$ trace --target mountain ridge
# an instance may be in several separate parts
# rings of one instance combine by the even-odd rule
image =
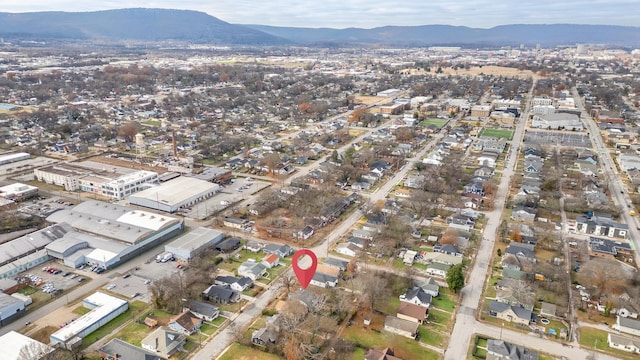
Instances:
[[[558,24],[516,24],[502,25],[486,29],[448,25],[386,26],[367,29],[353,27],[344,29],[322,28],[287,27],[251,24],[232,24],[200,11],[144,8],[131,8],[88,12],[67,12],[57,11],[22,13],[0,13],[0,37],[7,39],[29,39],[110,42],[136,41],[145,42],[159,42],[174,41],[198,44],[247,45],[308,45],[329,44],[337,46],[371,46],[376,45],[395,46],[474,46],[534,45],[553,46],[580,43],[632,47],[640,47],[640,27],[608,25]]]

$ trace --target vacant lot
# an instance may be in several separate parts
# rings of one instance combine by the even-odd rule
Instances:
[[[357,95],[359,96],[355,96],[354,103],[356,104],[373,105],[388,98],[384,97],[374,96],[369,96]]]
[[[462,75],[475,76],[483,74],[488,75],[527,78],[531,77],[534,78],[539,78],[539,76],[529,70],[520,70],[516,68],[512,68],[499,66],[483,66],[479,67],[472,67],[468,69],[464,69],[442,68],[442,73],[436,75],[446,76],[451,75]],[[431,74],[436,74],[437,68],[431,68]]]
[[[496,129],[490,128],[484,128],[482,131],[480,136],[492,137],[499,138],[503,138],[507,140],[512,140],[514,132],[511,130]]]
[[[218,359],[223,360],[252,360],[257,359],[274,360],[278,360],[281,358],[276,355],[267,353],[257,349],[235,343],[229,347],[229,349]]]

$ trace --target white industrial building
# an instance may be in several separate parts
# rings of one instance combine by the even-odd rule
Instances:
[[[177,258],[183,260],[189,260],[208,247],[216,246],[224,238],[224,234],[221,232],[210,228],[198,227],[186,233],[165,245],[164,250],[173,254]]]
[[[532,111],[533,114],[543,115],[547,115],[555,113],[556,109],[553,105],[535,105],[537,106],[533,106]]]
[[[27,153],[20,152],[22,153],[12,153],[8,154],[0,155],[0,165],[3,165],[21,161],[30,159],[30,155]]]
[[[127,207],[94,200],[79,204],[72,208],[65,209],[55,212],[48,217],[46,221],[62,224],[69,224],[75,231],[57,240],[46,246],[47,251],[50,256],[61,259],[69,266],[78,266],[84,263],[94,264],[106,268],[111,268],[119,263],[143,252],[154,246],[175,236],[182,232],[184,227],[183,221],[169,216],[156,214],[145,211],[131,209]]]
[[[91,311],[71,322],[57,331],[50,335],[51,344],[60,344],[65,345],[76,342],[75,337],[81,339],[85,337],[106,324],[128,309],[128,302],[119,298],[100,292],[96,292],[82,301],[83,306]]]
[[[220,189],[219,185],[206,181],[188,177],[179,177],[172,180],[154,186],[130,196],[129,197],[129,204],[136,205],[167,212],[173,213],[183,208],[191,207],[197,203],[211,197],[217,193]]]
[[[555,114],[541,115],[534,115],[531,122],[531,128],[572,130],[583,131],[583,125],[578,115],[567,113],[553,113]]]
[[[6,186],[0,187],[0,197],[15,201],[20,201],[38,195],[38,189],[37,187],[20,183],[15,183]]]
[[[88,192],[114,199],[121,200],[130,195],[138,191],[145,189],[151,184],[157,184],[159,181],[158,173],[144,170],[133,170],[119,167],[103,168],[96,168],[94,164],[90,162],[83,164],[65,164],[63,163],[41,168],[34,170],[34,176],[39,181],[64,187],[68,191],[81,191]]]
[[[0,349],[2,349],[2,359],[7,360],[26,360],[24,359],[32,360],[39,359],[52,352],[56,349],[15,331],[11,331],[0,337]]]
[[[0,293],[0,326],[20,315],[24,312],[25,308],[25,304],[23,301],[4,293]]]
[[[18,274],[45,262],[51,259],[44,247],[61,238],[73,230],[68,224],[59,224],[50,226],[7,242],[0,244],[0,279],[13,278]]]

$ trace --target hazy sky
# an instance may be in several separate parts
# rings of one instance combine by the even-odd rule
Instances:
[[[440,24],[487,28],[504,24],[545,24],[560,23],[640,26],[640,1],[636,0],[432,0],[218,0],[91,0],[87,1],[69,0],[0,0],[0,12],[67,11],[89,11],[135,7],[156,8],[176,8],[202,11],[231,23],[305,27],[331,27],[336,28],[355,27],[368,28],[387,25],[421,25]]]

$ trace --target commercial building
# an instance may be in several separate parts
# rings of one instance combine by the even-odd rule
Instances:
[[[92,310],[50,335],[50,340],[52,344],[61,344],[64,346],[70,346],[106,324],[128,309],[128,302],[101,292],[96,292],[82,301],[83,307]]]
[[[62,163],[34,170],[34,175],[38,181],[40,181],[64,187],[68,191],[84,191],[107,197],[114,199],[121,200],[134,193],[148,187],[148,184],[156,184],[159,182],[158,173],[144,170],[134,170],[120,167],[102,168],[97,168],[91,164],[66,164]]]
[[[4,293],[0,293],[0,327],[8,321],[12,320],[23,313],[25,309],[25,303],[21,300],[9,295]]]
[[[15,183],[0,188],[0,197],[14,201],[19,201],[33,197],[38,195],[38,189],[37,187],[20,183]]]
[[[27,153],[20,152],[22,153],[12,153],[8,154],[0,155],[0,165],[3,165],[21,161],[30,159],[30,155]]]
[[[53,225],[10,241],[0,244],[0,279],[13,278],[19,273],[27,270],[45,262],[51,258],[45,250],[46,246],[59,239],[63,238],[64,235],[74,230],[67,224],[61,224],[59,225]]]
[[[11,331],[0,337],[0,349],[2,349],[2,359],[7,360],[26,360],[25,353],[24,349],[28,349],[27,353],[30,355],[29,360],[34,360],[39,359],[54,351],[54,348],[15,331]]]
[[[224,235],[222,232],[212,229],[202,227],[198,227],[184,234],[164,246],[165,251],[172,253],[177,258],[183,260],[189,260],[202,251],[209,247],[213,247],[222,241]]]
[[[190,207],[197,203],[213,196],[219,191],[219,185],[203,180],[187,177],[179,177],[172,180],[162,183],[158,185],[154,185],[129,197],[129,204],[141,206],[165,212],[173,213],[181,209]]]
[[[177,235],[183,231],[184,225],[183,221],[169,216],[156,214],[139,210],[133,210],[128,207],[92,200],[80,204],[68,209],[64,209],[54,213],[48,217],[47,221],[60,224],[69,224],[75,231],[57,240],[46,246],[47,253],[53,257],[61,259],[69,266],[77,266],[84,263],[94,264],[105,268],[109,268]]]
[[[566,113],[552,113],[554,114],[540,115],[534,115],[531,122],[531,128],[552,129],[557,130],[559,129],[566,130],[570,130],[583,131],[583,125],[578,115]]]

